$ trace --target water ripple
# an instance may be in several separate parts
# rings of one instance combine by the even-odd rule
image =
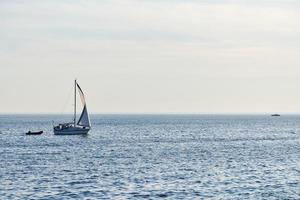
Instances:
[[[32,115],[0,116],[0,199],[300,199],[300,134],[300,116],[290,116],[279,118],[272,118],[265,116],[226,116],[196,115],[92,115],[93,129],[88,137],[58,137],[53,135],[51,131],[51,121],[58,117],[49,115],[36,116]],[[25,132],[30,129],[44,130],[45,134],[35,137],[25,136]]]

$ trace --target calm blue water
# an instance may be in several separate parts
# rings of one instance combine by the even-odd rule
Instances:
[[[300,199],[300,116],[291,116],[275,117],[263,116],[177,115],[92,115],[93,129],[88,136],[54,136],[52,132],[52,120],[59,121],[72,118],[69,116],[41,115],[1,115],[0,123],[0,199],[151,199],[163,198],[174,199]],[[43,130],[47,132],[40,136],[27,136],[23,133],[29,130]]]

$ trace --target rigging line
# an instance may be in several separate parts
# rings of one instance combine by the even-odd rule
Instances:
[[[60,115],[64,114],[64,113],[66,110],[67,105],[70,101],[70,99],[72,95],[73,90],[73,86],[72,86],[69,91],[68,94],[67,98],[66,99],[65,103],[64,103],[60,113]]]

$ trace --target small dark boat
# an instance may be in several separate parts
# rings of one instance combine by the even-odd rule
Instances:
[[[31,132],[33,131],[29,131],[25,134],[28,135],[39,135],[43,133],[43,131]]]
[[[279,114],[273,114],[270,116],[275,117],[279,117],[281,115]]]

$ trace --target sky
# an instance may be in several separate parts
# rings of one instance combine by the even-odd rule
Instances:
[[[296,0],[42,0],[0,0],[0,113],[51,113],[72,112],[72,92],[73,82],[76,77],[86,96],[89,111],[93,113],[264,113],[283,112],[300,113],[300,1]]]

